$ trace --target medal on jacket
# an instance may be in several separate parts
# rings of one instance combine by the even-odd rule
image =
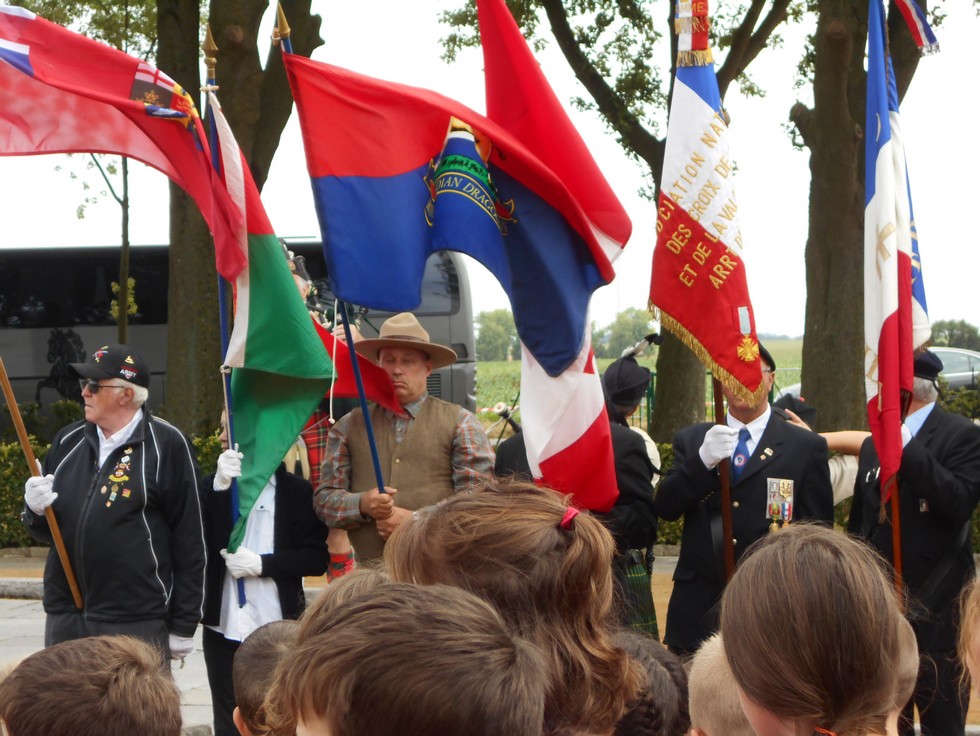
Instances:
[[[793,479],[767,478],[767,499],[766,516],[771,522],[769,528],[770,532],[778,531],[782,526],[791,522],[793,517],[794,489],[794,483]]]

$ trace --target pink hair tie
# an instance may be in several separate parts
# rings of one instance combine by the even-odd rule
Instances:
[[[567,530],[572,529],[572,521],[580,512],[577,508],[569,506],[565,511],[559,526],[562,529]]]
[[[823,734],[827,736],[837,736],[837,734],[833,732],[817,726],[814,730],[818,733]]]

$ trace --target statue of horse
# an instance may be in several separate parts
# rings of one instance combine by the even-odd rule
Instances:
[[[79,335],[71,329],[52,328],[48,343],[48,350],[47,359],[52,365],[49,375],[38,382],[34,401],[40,405],[40,394],[42,389],[51,388],[57,391],[62,398],[81,401],[77,377],[70,373],[68,367],[69,363],[84,361],[85,355],[82,341]]]

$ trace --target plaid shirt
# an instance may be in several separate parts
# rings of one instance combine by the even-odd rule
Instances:
[[[350,426],[350,415],[346,415],[337,422],[328,434],[323,466],[314,499],[314,505],[317,515],[328,526],[342,528],[360,525],[366,521],[359,509],[360,493],[350,493],[351,461],[347,438]],[[460,406],[456,419],[456,431],[452,450],[453,484],[456,492],[486,476],[492,475],[494,455],[482,425],[476,417]],[[404,406],[409,416],[401,417],[386,411],[394,423],[396,444],[400,444],[429,394],[426,393],[417,401]]]
[[[307,449],[310,476],[309,480],[313,488],[317,488],[322,470],[322,465],[325,455],[329,432],[331,426],[329,413],[318,408],[311,416],[301,432],[300,436]]]

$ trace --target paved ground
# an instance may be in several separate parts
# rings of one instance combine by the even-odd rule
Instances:
[[[42,648],[44,615],[41,605],[41,575],[47,550],[43,548],[32,548],[25,551],[0,550],[0,665],[26,656]],[[187,658],[183,667],[175,665],[173,669],[174,677],[181,691],[185,736],[212,736],[210,695],[201,645],[200,627],[195,638],[195,649]],[[676,557],[668,555],[659,555],[655,561],[652,585],[656,608],[663,629]],[[972,698],[968,721],[972,724],[980,724],[980,702]],[[305,580],[308,594],[315,595],[324,584],[322,578]],[[967,735],[980,736],[980,725],[967,727]]]

